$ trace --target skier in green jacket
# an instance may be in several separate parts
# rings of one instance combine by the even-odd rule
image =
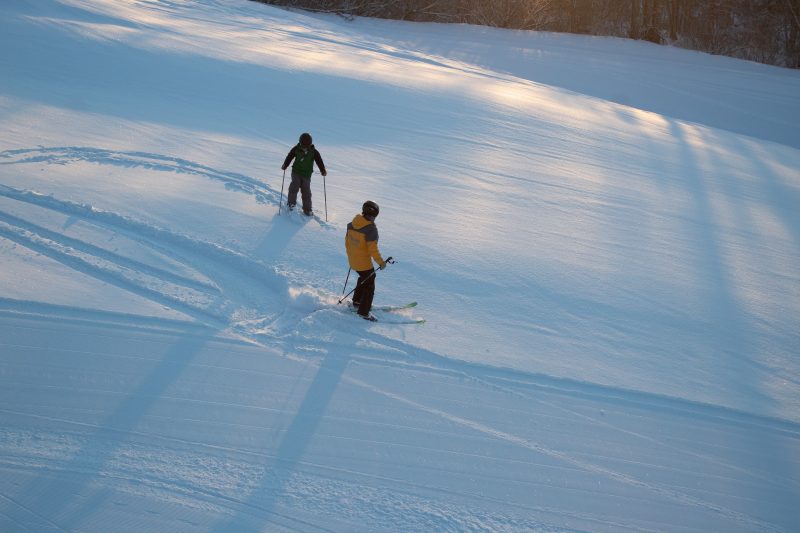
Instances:
[[[307,133],[302,133],[299,139],[299,143],[290,150],[282,166],[282,170],[286,170],[290,163],[294,160],[291,173],[291,182],[289,187],[287,200],[289,209],[295,208],[298,190],[301,191],[303,213],[308,216],[313,216],[312,206],[311,179],[315,162],[322,176],[327,176],[326,169],[320,154],[313,145],[311,135]]]

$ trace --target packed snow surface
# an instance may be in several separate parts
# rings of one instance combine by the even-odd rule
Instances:
[[[0,531],[799,531],[800,517],[800,72],[626,40],[311,15],[242,0],[12,0],[0,4]],[[377,274],[376,305],[419,304],[400,311],[374,311],[380,322],[366,323],[338,304],[348,272],[343,243],[346,226],[367,198],[379,203],[380,251],[398,261]],[[312,177],[314,218],[278,209],[290,182],[279,167],[302,131],[310,131],[329,171]]]

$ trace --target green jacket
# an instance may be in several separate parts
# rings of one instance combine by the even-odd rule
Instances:
[[[313,144],[306,148],[298,144],[289,151],[283,166],[286,167],[294,160],[292,167],[292,173],[297,174],[304,178],[310,178],[313,173],[313,168],[315,162],[320,171],[324,174],[326,173],[325,166],[320,154],[315,148]]]

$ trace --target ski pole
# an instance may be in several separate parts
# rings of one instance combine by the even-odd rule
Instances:
[[[282,197],[284,188],[285,180],[285,176],[286,172],[284,167],[283,172],[283,177],[282,184],[281,193],[279,201],[279,214],[281,213],[282,201]]]
[[[349,268],[348,271],[342,293],[344,295],[349,279],[350,273],[351,275],[352,268]]]
[[[355,288],[341,298],[337,303],[337,305],[340,304],[358,288],[358,282]],[[367,278],[363,281],[365,282],[376,276],[377,271],[373,271]],[[385,262],[387,265],[396,263],[391,256]]]
[[[325,175],[323,175],[323,180],[325,207],[325,217],[326,223],[328,220],[327,205],[327,201],[326,184]]]

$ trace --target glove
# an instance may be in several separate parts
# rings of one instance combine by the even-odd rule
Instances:
[[[380,264],[379,267],[380,270],[384,270],[386,267],[387,263],[385,262],[384,262]]]
[[[322,171],[321,173],[323,177],[327,176],[327,171]]]
[[[282,165],[281,168],[282,170],[286,170],[287,166],[286,165]]]

